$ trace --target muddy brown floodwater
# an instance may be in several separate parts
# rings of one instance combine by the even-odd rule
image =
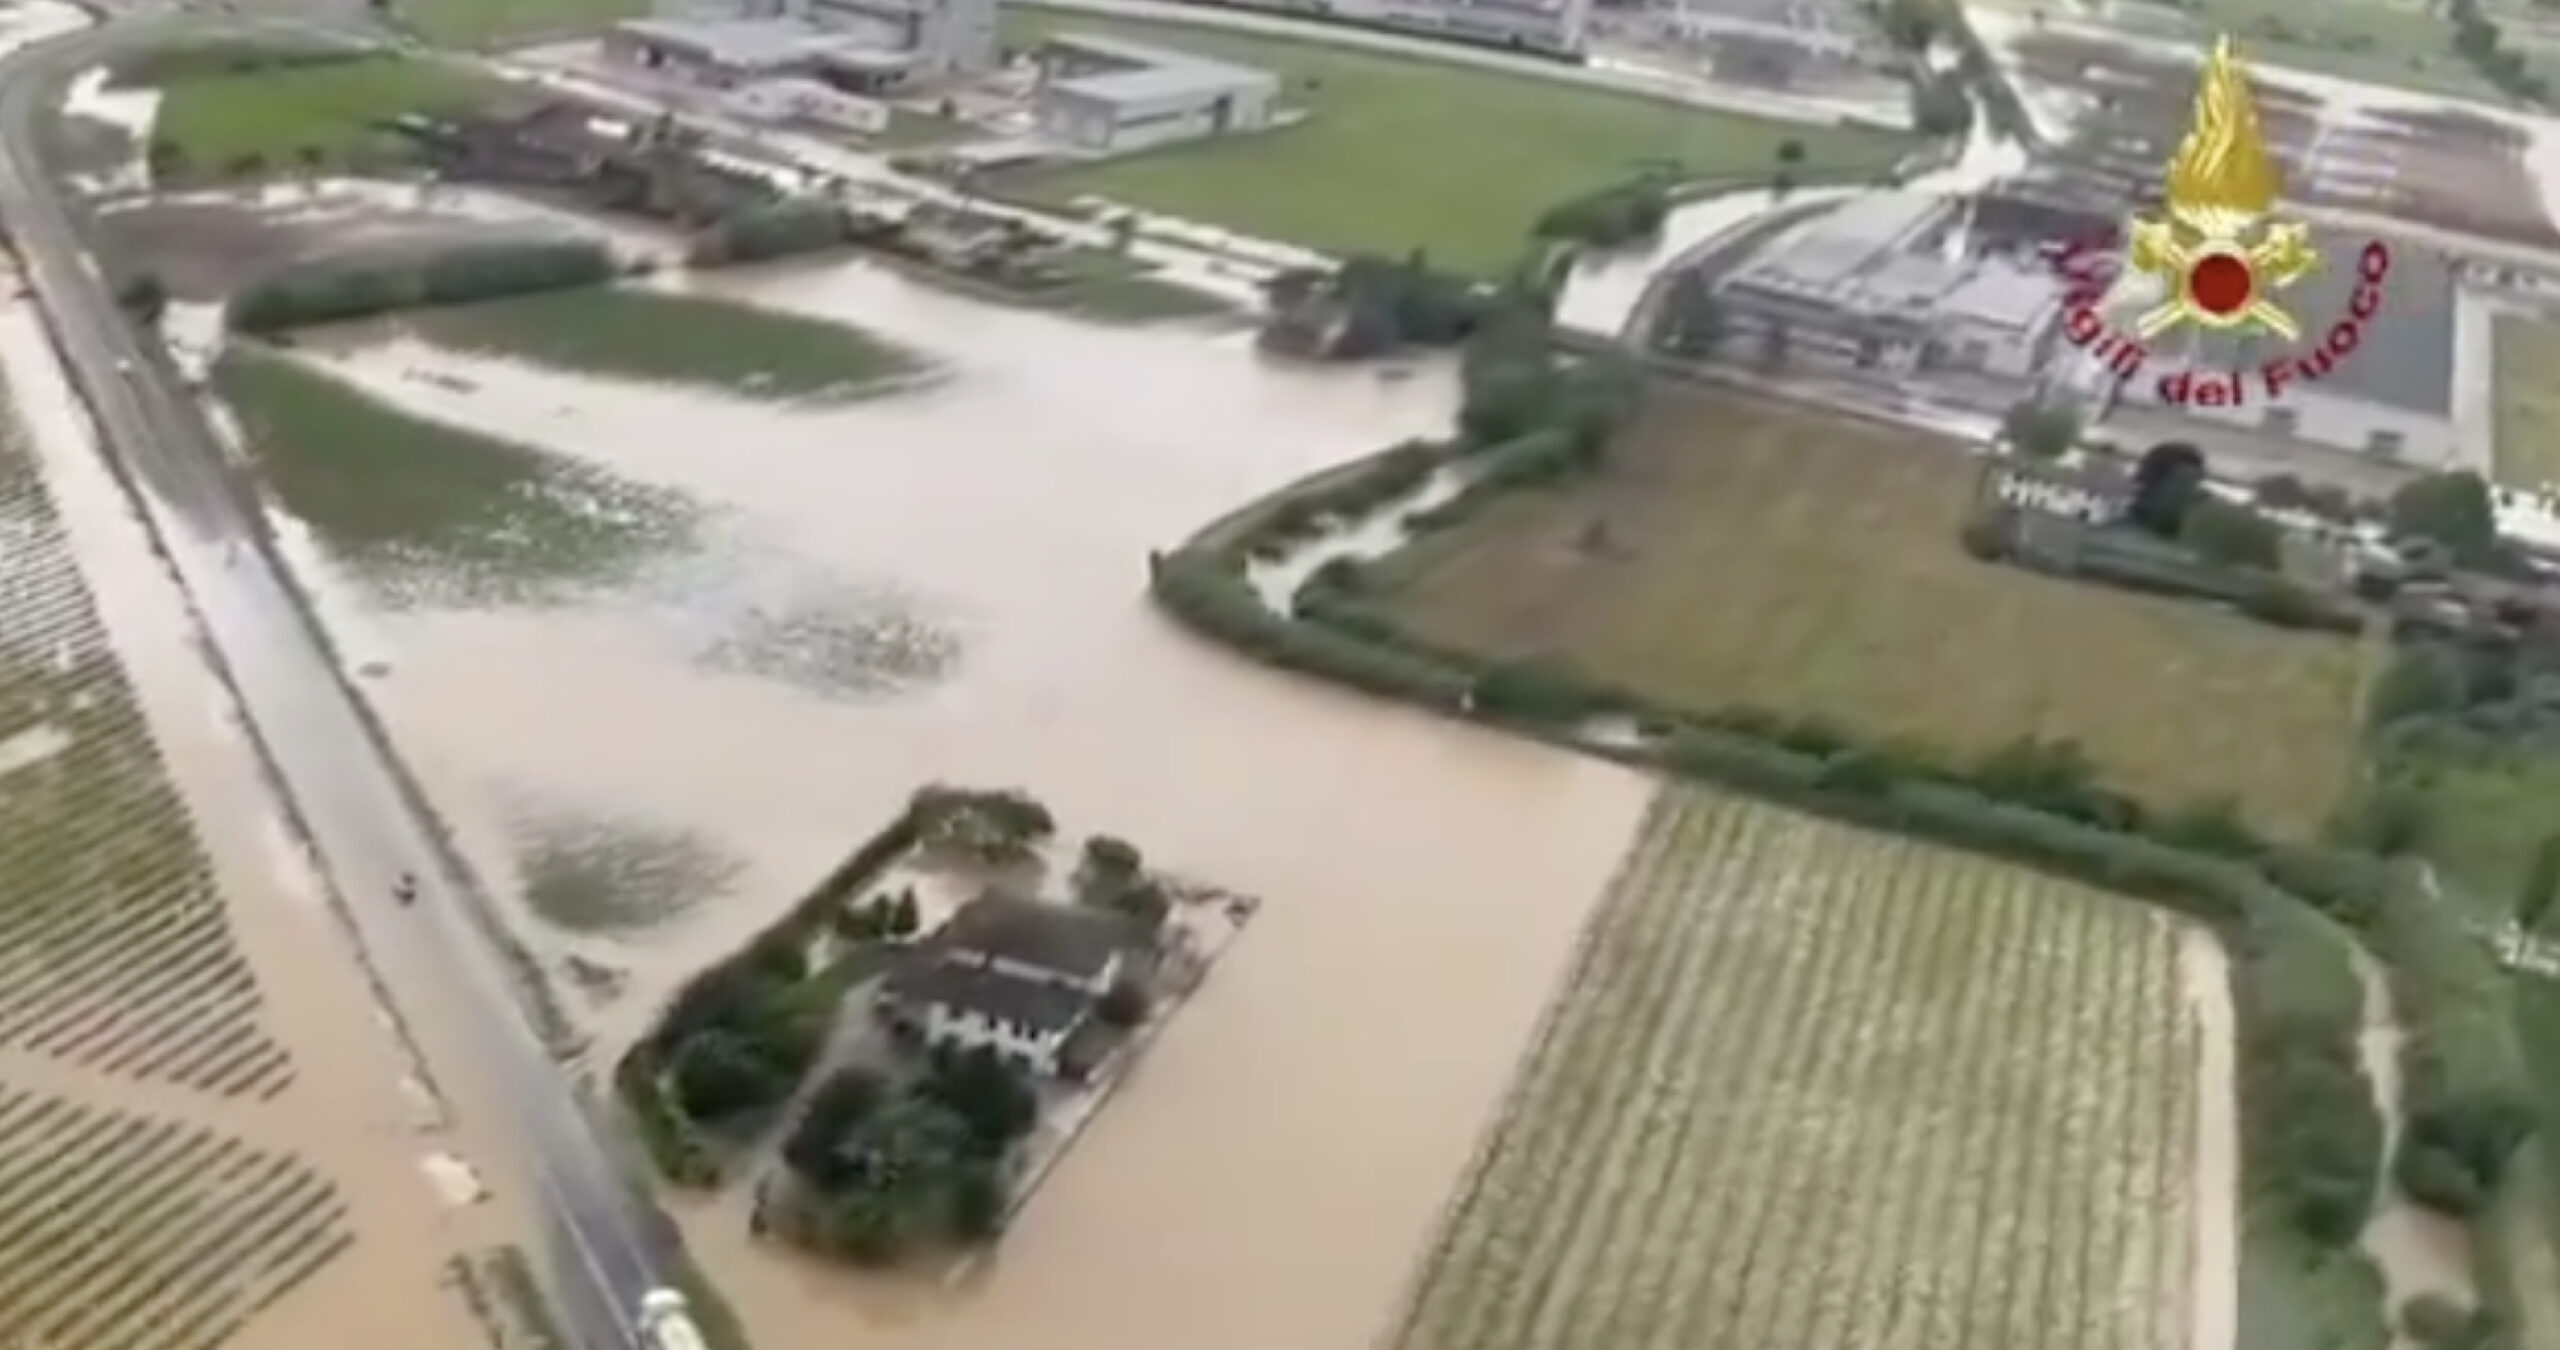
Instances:
[[[1175,630],[1145,603],[1145,557],[1221,513],[1297,475],[1448,424],[1455,388],[1443,366],[1402,378],[1267,366],[1239,334],[1098,328],[962,301],[851,263],[725,280],[722,289],[760,303],[859,322],[950,361],[954,377],[930,390],[848,407],[803,412],[558,376],[395,342],[333,348],[329,364],[403,407],[522,438],[725,508],[729,545],[645,594],[553,612],[368,612],[354,587],[323,582],[323,604],[386,718],[484,869],[503,879],[512,862],[500,804],[512,792],[583,813],[681,826],[743,861],[719,899],[647,932],[575,939],[635,970],[634,994],[610,1006],[609,1041],[676,977],[765,921],[928,780],[1027,787],[1057,808],[1064,828],[1129,836],[1165,867],[1264,897],[1264,912],[1025,1213],[983,1280],[931,1299],[892,1299],[749,1248],[735,1205],[687,1223],[764,1346],[827,1345],[865,1324],[864,1345],[931,1350],[1357,1350],[1378,1332],[1639,814],[1648,784],[1626,771],[1263,670]],[[793,574],[839,626],[933,633],[938,657],[850,696],[743,662],[705,659],[737,580]]]

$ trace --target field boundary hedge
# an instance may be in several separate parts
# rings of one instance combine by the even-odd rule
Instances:
[[[2266,843],[2231,822],[2211,833],[2174,820],[2137,834],[2141,813],[2110,819],[2111,792],[2086,791],[2101,822],[1916,761],[1899,747],[1858,744],[1834,728],[1788,723],[1745,708],[1709,720],[1659,706],[1561,670],[1536,670],[1537,700],[1521,697],[1522,669],[1416,643],[1376,611],[1319,586],[1288,616],[1265,606],[1246,575],[1250,563],[1334,521],[1366,515],[1408,495],[1457,454],[1455,447],[1412,442],[1294,483],[1211,524],[1170,553],[1150,556],[1150,598],[1176,622],[1258,660],[1626,763],[1729,788],[1821,816],[2001,858],[2171,909],[2214,927],[2229,951],[2237,1010],[2246,1209],[2280,1206],[2315,1242],[2350,1251],[2382,1168],[2380,1126],[2357,1052],[2362,998],[2342,960],[2352,932],[2388,967],[2405,1021],[2405,1138],[2390,1170],[2415,1197],[2461,1214],[2489,1195],[2531,1124],[2520,1056],[2490,952],[2439,914],[2407,871],[2365,854]],[[1626,714],[1651,734],[1631,744],[1597,744],[1576,731],[1588,716]],[[2201,837],[2162,839],[2182,828]]]
[[[622,270],[607,247],[595,241],[550,239],[469,242],[423,252],[385,256],[324,259],[287,267],[236,292],[225,305],[226,325],[235,331],[264,337],[302,326],[359,319],[422,306],[462,303],[601,284],[614,280]]]

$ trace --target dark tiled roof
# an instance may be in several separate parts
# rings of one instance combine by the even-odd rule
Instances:
[[[1050,1033],[1070,1030],[1085,1018],[1095,1001],[1089,995],[1061,985],[1009,975],[995,970],[943,962],[919,951],[890,976],[888,992],[895,1001],[917,1005],[942,1004],[1037,1032]]]
[[[1100,976],[1128,935],[1114,915],[990,892],[960,907],[927,945],[950,954],[974,953],[1055,972],[1070,979],[1089,980]]]

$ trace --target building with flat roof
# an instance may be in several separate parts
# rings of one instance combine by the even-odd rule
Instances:
[[[1271,123],[1279,95],[1279,78],[1271,72],[1196,56],[1178,50],[1099,35],[1078,33],[1053,36],[1035,54],[1038,76],[1032,103],[1042,136],[1078,152],[1097,155],[1127,152],[1172,142],[1264,128]]]
[[[997,65],[996,0],[746,0],[722,15],[692,4],[663,15],[617,22],[604,39],[608,56],[634,66],[680,74],[699,83],[725,88],[788,78],[812,79],[857,94],[880,93],[909,83],[932,82],[990,72]]]
[[[1562,54],[1580,54],[1586,49],[1592,0],[1381,0],[1377,20],[1404,28],[1440,33],[1470,41]]]
[[[1922,194],[1888,193],[1856,199],[1781,236],[1714,287],[1727,352],[1762,350],[1778,361],[1895,379],[1920,371],[1959,371],[2017,380],[2033,379],[2054,353],[2061,310],[2061,288],[2047,270],[2001,257],[1972,258],[1953,248],[1963,215],[1960,203]]]

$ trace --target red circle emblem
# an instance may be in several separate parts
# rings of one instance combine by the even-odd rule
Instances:
[[[2199,259],[2191,265],[2186,292],[2194,304],[2207,313],[2219,317],[2235,314],[2248,306],[2254,294],[2254,278],[2246,259],[2228,253],[2214,253]]]

